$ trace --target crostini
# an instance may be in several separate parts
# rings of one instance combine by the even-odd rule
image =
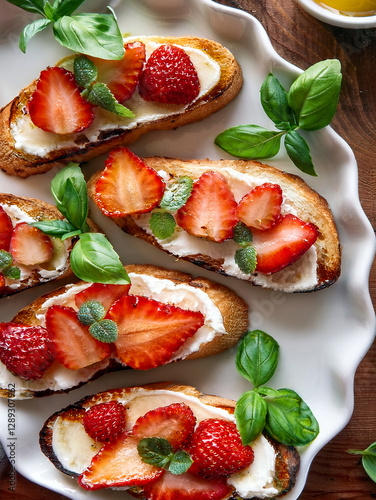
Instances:
[[[124,147],[118,147],[109,154],[104,170],[96,172],[88,182],[88,194],[106,216],[110,217],[125,232],[140,238],[173,255],[218,273],[235,277],[263,287],[286,292],[307,292],[321,289],[334,283],[340,275],[341,263],[340,242],[331,211],[326,200],[313,190],[300,178],[256,161],[234,160],[183,160],[159,157],[141,159]]]
[[[160,129],[173,129],[205,118],[222,108],[237,96],[242,86],[242,76],[240,67],[232,54],[218,42],[196,37],[174,37],[142,36],[125,39],[125,57],[120,61],[105,61],[91,58],[98,75],[96,82],[105,83],[118,103],[123,103],[131,113],[124,117],[95,104],[98,98],[97,94],[89,103],[87,87],[82,93],[82,82],[77,83],[74,74],[74,66],[77,55],[69,56],[41,73],[40,77],[23,90],[17,97],[0,111],[0,149],[1,169],[9,174],[25,177],[45,172],[55,166],[59,166],[70,161],[82,163],[120,144],[129,144],[148,131]],[[115,108],[114,100],[106,107]]]
[[[87,397],[57,412],[46,421],[40,433],[40,448],[57,469],[77,480],[80,487],[90,491],[105,488],[125,489],[132,496],[145,500],[165,500],[171,498],[190,500],[211,500],[263,498],[274,498],[284,495],[294,487],[301,459],[295,447],[279,444],[262,433],[249,445],[243,446],[235,424],[234,412],[235,401],[202,394],[193,387],[163,383],[145,386],[111,390]],[[156,440],[168,449],[164,456],[160,447],[153,456],[163,455],[165,462],[152,465],[146,456],[152,447],[157,445]],[[184,470],[172,463],[175,456]]]
[[[46,395],[56,392],[69,391],[107,372],[127,368],[145,370],[184,359],[193,359],[213,355],[235,345],[248,329],[248,306],[240,297],[227,287],[203,278],[194,278],[190,275],[149,265],[125,265],[131,285],[109,285],[81,282],[63,287],[41,297],[22,310],[9,322],[0,324],[0,396],[7,397],[9,384],[15,385],[15,398],[20,399]]]

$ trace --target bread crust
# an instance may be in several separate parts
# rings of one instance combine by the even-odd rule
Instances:
[[[42,157],[23,152],[15,147],[15,141],[11,133],[11,124],[22,114],[26,112],[26,106],[37,83],[37,79],[22,90],[18,96],[0,110],[0,149],[1,169],[8,174],[23,177],[43,173],[54,167],[66,164],[70,161],[80,163],[85,162],[121,144],[128,145],[134,142],[142,135],[150,131],[172,129],[194,122],[202,120],[225,106],[236,97],[240,90],[243,82],[241,69],[234,57],[226,48],[214,41],[196,37],[161,37],[157,36],[145,37],[140,36],[138,40],[148,40],[166,44],[175,44],[195,48],[204,52],[219,64],[221,71],[219,82],[209,91],[182,111],[178,113],[140,124],[131,129],[115,127],[102,132],[98,140],[91,142],[82,134],[76,134],[72,135],[78,146],[55,150]],[[137,38],[132,36],[133,41]]]
[[[317,282],[314,287],[306,290],[300,290],[305,292],[318,290],[334,283],[340,275],[341,269],[341,256],[340,243],[335,223],[328,203],[324,198],[311,188],[298,176],[277,169],[257,161],[249,160],[211,160],[207,159],[199,160],[194,159],[184,160],[161,157],[149,157],[144,159],[145,163],[157,171],[162,170],[167,172],[174,178],[187,175],[194,180],[198,179],[203,172],[212,170],[220,172],[225,168],[230,168],[240,173],[259,178],[261,184],[266,178],[269,182],[279,184],[290,205],[296,210],[298,217],[307,222],[313,223],[319,231],[319,235],[314,245],[317,252]],[[142,239],[169,253],[157,240],[153,235],[147,232],[136,223],[134,218],[129,217],[113,217],[114,222],[125,232]],[[214,259],[211,255],[199,254],[181,256],[174,254],[174,256],[191,262],[212,271],[222,274],[226,274],[222,267],[223,259]],[[104,170],[95,173],[88,182],[88,194],[95,202],[95,184]]]
[[[171,382],[159,382],[138,387],[131,387],[120,389],[114,389],[97,394],[85,397],[79,401],[61,410],[56,412],[47,419],[40,432],[39,439],[41,450],[54,465],[57,469],[73,478],[77,478],[79,475],[68,470],[63,466],[55,454],[52,441],[54,424],[59,417],[70,421],[81,421],[86,410],[96,404],[122,399],[126,399],[128,394],[140,389],[150,391],[166,390],[180,393],[197,398],[200,402],[208,406],[222,409],[227,411],[232,415],[235,409],[235,401],[212,395],[203,394],[192,386],[182,385],[178,385]],[[300,457],[295,447],[281,444],[264,434],[266,438],[274,448],[276,453],[276,466],[275,481],[274,485],[279,491],[278,497],[285,495],[294,487],[299,469],[300,465]],[[127,492],[137,498],[144,499],[141,488],[131,488]],[[234,492],[228,499],[242,498]]]

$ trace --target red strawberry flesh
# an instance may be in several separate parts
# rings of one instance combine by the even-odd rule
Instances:
[[[79,309],[81,305],[88,301],[95,300],[99,301],[103,306],[106,312],[114,302],[124,294],[127,294],[130,288],[131,284],[125,285],[107,284],[93,283],[92,285],[85,289],[75,295],[75,303],[78,309]]]
[[[273,226],[280,214],[282,201],[283,200],[282,191],[278,184],[265,183],[264,184],[257,186],[240,200],[237,209],[237,215],[240,221],[252,228],[263,230],[268,229]]]
[[[125,430],[125,410],[122,404],[116,401],[111,401],[97,404],[89,408],[84,414],[83,423],[86,432],[93,440],[104,442],[108,442],[116,440]]]
[[[31,266],[41,264],[47,262],[52,257],[53,251],[53,246],[50,238],[39,229],[31,226],[25,222],[21,222],[15,226],[11,239],[9,249],[14,260],[18,263],[27,266]]]
[[[13,230],[13,225],[11,220],[9,216],[5,210],[0,205],[0,250],[8,251]]]

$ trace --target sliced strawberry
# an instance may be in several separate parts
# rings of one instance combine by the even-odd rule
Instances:
[[[3,273],[0,273],[0,291],[6,286],[6,282],[5,277]]]
[[[191,195],[184,206],[177,213],[176,220],[179,226],[186,230],[189,234],[200,237],[205,237],[216,242],[220,242],[233,237],[233,228],[237,224],[238,220],[236,213],[237,204],[225,178],[221,173],[210,171],[203,174],[195,183],[192,190]]]
[[[193,336],[204,323],[204,316],[199,312],[188,311],[172,305],[163,303],[141,296],[127,296],[123,295],[109,310],[106,317],[116,322],[118,327],[118,337],[115,343],[117,355],[124,364],[133,368],[144,370],[156,367],[165,364],[187,339]]]
[[[121,103],[126,100],[130,99],[134,92],[138,84],[146,58],[145,53],[145,47],[142,42],[136,41],[125,45],[125,52],[124,57],[120,60],[107,60],[89,57],[94,63],[98,71],[98,76],[97,80],[106,84],[109,88],[117,100]]]
[[[141,459],[137,451],[138,439],[134,437],[129,432],[123,434],[115,442],[106,443],[101,449],[93,458],[89,467],[79,476],[78,481],[81,487],[87,490],[94,490],[102,488],[143,485],[158,478],[163,473],[163,469],[144,463]]]
[[[78,309],[79,309],[82,304],[88,301],[93,300],[99,301],[103,306],[106,313],[113,303],[124,294],[128,294],[131,284],[124,285],[108,284],[93,283],[91,286],[83,290],[75,295],[75,303]]]
[[[16,225],[12,234],[9,250],[14,260],[23,265],[27,266],[31,266],[47,262],[52,257],[53,251],[53,247],[51,239],[39,229],[31,226],[25,222],[21,222]]]
[[[13,225],[11,220],[9,216],[5,210],[0,205],[0,250],[8,251],[13,229]]]
[[[257,253],[257,262],[256,271],[267,274],[270,274],[278,271],[293,263],[309,249],[316,240],[318,236],[318,230],[312,223],[308,223],[291,214],[280,217],[276,223],[271,229],[264,231],[253,231],[253,244]]]
[[[77,318],[77,314],[72,308],[58,305],[54,305],[47,310],[46,317],[46,327],[48,331],[53,345],[53,349],[56,359],[64,366],[72,370],[77,370],[102,360],[109,356],[111,351],[109,345],[98,341],[92,337],[88,331],[88,327],[83,325]]]
[[[190,58],[182,48],[172,45],[160,45],[151,55],[146,64],[140,79],[139,90],[141,97],[147,101],[155,101],[160,103],[175,104],[187,104],[191,102],[199,95],[200,87],[199,79],[195,68]]]
[[[193,432],[196,424],[196,419],[190,407],[183,403],[176,403],[165,407],[160,407],[150,411],[137,419],[132,430],[133,435],[140,440],[144,438],[153,437],[159,437],[168,440],[173,448],[177,448],[183,444]]]
[[[78,86],[72,73],[61,67],[50,67],[42,71],[39,78],[36,89],[33,93],[29,102],[28,107],[31,120],[35,125],[45,131],[60,134],[65,134],[76,133],[84,130],[90,126],[94,118],[94,114],[92,105],[82,97]]]
[[[280,214],[283,197],[282,196],[282,190],[278,184],[265,183],[264,184],[257,186],[240,200],[237,210],[237,215],[240,221],[249,227],[261,230],[268,229],[273,226]]]
[[[148,212],[158,205],[163,195],[165,184],[155,170],[146,165],[143,161],[127,149],[128,148],[120,147],[113,150],[110,154],[106,162],[106,167],[96,184],[95,193],[95,201],[104,214],[113,217],[123,217],[131,214]]]
[[[232,489],[227,485],[226,480],[221,479],[206,480],[187,473],[179,475],[174,475],[168,471],[163,476],[157,480],[144,485],[144,495],[147,500],[220,500],[229,498]]]

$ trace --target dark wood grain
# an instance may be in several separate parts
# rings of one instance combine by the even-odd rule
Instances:
[[[361,204],[375,229],[376,225],[376,29],[350,30],[332,27],[313,18],[299,7],[294,0],[217,0],[222,4],[245,10],[255,16],[265,28],[277,52],[288,61],[304,69],[320,60],[328,58],[339,58],[342,64],[343,86],[339,105],[333,124],[334,129],[350,144],[357,158],[359,169],[359,188]],[[363,449],[376,440],[376,344],[374,344],[358,368],[355,381],[355,409],[349,425],[317,455],[313,462],[301,500],[339,500],[345,499],[364,500],[376,498],[376,484],[371,481],[363,470],[359,457],[346,453],[349,448]],[[66,497],[50,492],[31,483],[20,476],[16,475],[16,494],[8,492],[10,468],[4,457],[0,462],[0,499],[5,500],[62,500]],[[370,289],[374,305],[376,300],[376,268],[374,264],[370,278]]]

